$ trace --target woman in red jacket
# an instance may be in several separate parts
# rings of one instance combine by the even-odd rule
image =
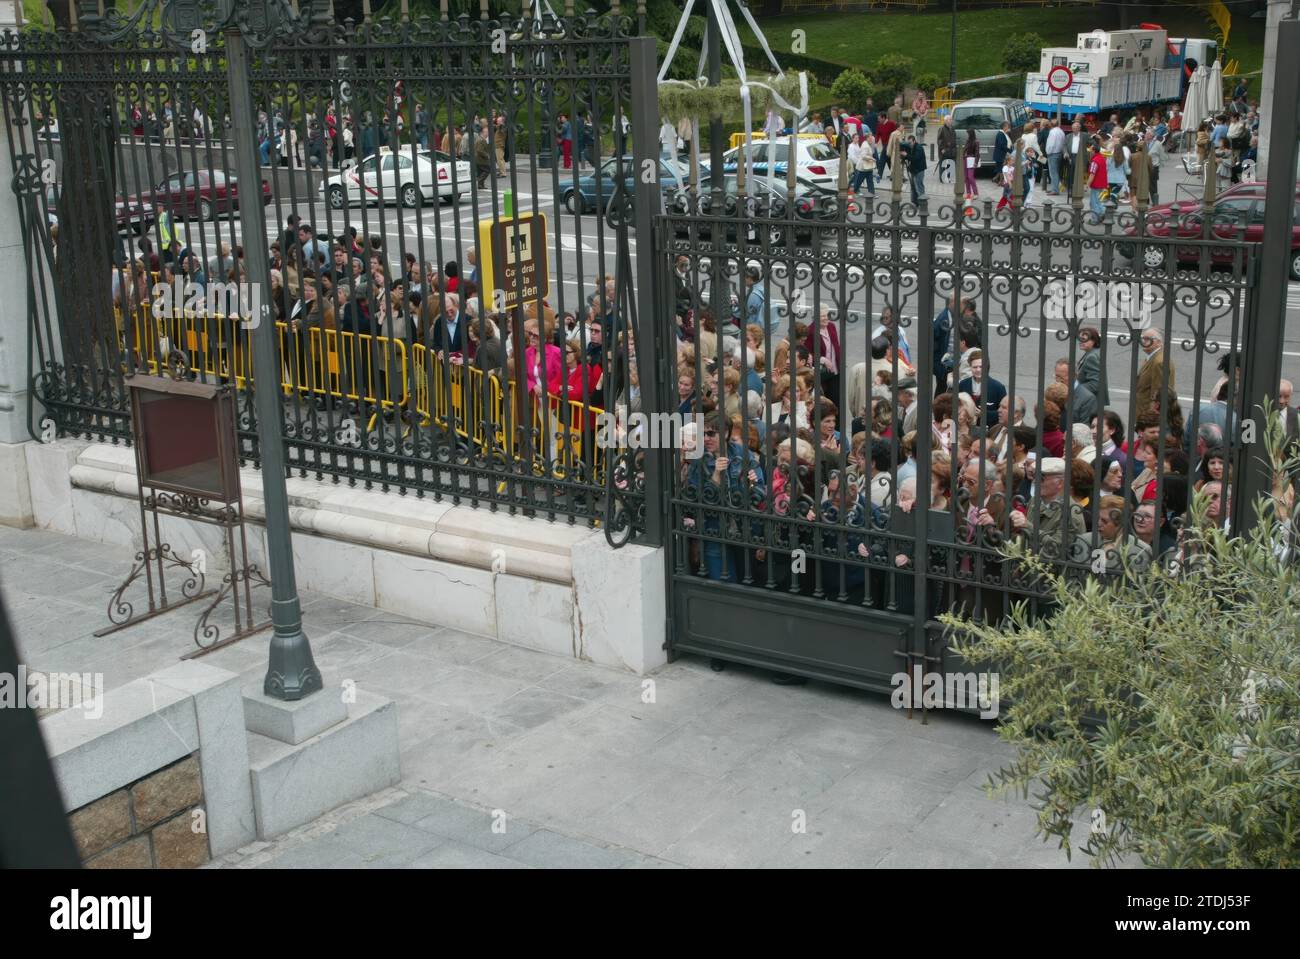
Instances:
[[[822,395],[830,397],[838,397],[838,379],[842,356],[837,327],[831,320],[829,308],[822,306],[817,325],[810,326],[803,345],[808,349],[810,359],[820,356],[819,366],[822,385]],[[820,346],[815,342],[820,338]]]
[[[877,179],[882,178],[885,167],[890,165],[889,149],[891,136],[899,127],[887,114],[878,120],[875,134],[879,150],[879,158],[877,166]]]
[[[583,403],[590,409],[603,407],[600,389],[602,384],[603,372],[599,364],[588,364],[583,362],[582,352],[578,341],[570,341],[565,344],[565,366],[560,396],[572,403]],[[590,426],[594,428],[596,414],[589,412]],[[567,396],[563,391],[567,382]]]
[[[583,461],[589,465],[594,461],[597,414],[594,410],[602,407],[600,392],[603,376],[601,367],[597,364],[585,364],[578,341],[570,341],[565,344],[563,380],[559,394],[560,421],[570,430],[580,429],[582,433],[580,443]],[[585,417],[580,411],[586,408]]]

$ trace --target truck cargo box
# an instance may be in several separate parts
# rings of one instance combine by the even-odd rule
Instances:
[[[1040,73],[1047,74],[1054,66],[1063,65],[1069,68],[1076,77],[1090,79],[1107,75],[1109,63],[1109,52],[1102,50],[1086,50],[1064,47],[1044,48],[1041,53]]]
[[[1092,79],[1077,78],[1062,97],[1062,113],[1070,116],[1088,113],[1094,114],[1152,104],[1177,101],[1181,95],[1182,70],[1177,67],[1136,73],[1124,73]],[[1057,109],[1057,94],[1049,88],[1045,74],[1036,73],[1027,75],[1024,100],[1029,109],[1054,116]]]

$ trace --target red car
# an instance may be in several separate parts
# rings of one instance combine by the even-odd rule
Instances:
[[[152,208],[135,199],[127,201],[118,198],[115,202],[115,216],[116,226],[119,233],[133,232],[139,235],[144,235],[152,225],[154,217]],[[46,192],[46,204],[50,225],[58,225],[58,190],[52,185]]]
[[[174,173],[148,193],[137,199],[148,204],[151,211],[156,203],[163,203],[176,218],[210,220],[233,209],[238,210],[239,200],[237,178],[218,170],[201,170]],[[266,180],[261,180],[263,206],[271,204],[272,197],[270,185]]]
[[[1216,198],[1211,216],[1211,230],[1213,237],[1227,241],[1260,243],[1263,239],[1266,183],[1260,182],[1232,185]],[[1203,225],[1200,200],[1187,201],[1150,207],[1145,235],[1162,239],[1169,238],[1171,227],[1178,238],[1202,239]],[[1296,218],[1293,227],[1290,255],[1290,274],[1292,279],[1300,280],[1300,185],[1296,185]],[[1169,248],[1166,244],[1158,244],[1143,249],[1143,264],[1150,269],[1163,269]],[[1211,261],[1216,264],[1230,266],[1234,261],[1233,247],[1226,246],[1211,249]],[[1200,247],[1176,247],[1179,264],[1195,265],[1200,259]],[[1135,244],[1122,242],[1117,245],[1118,253],[1131,259],[1136,253]],[[1129,226],[1125,231],[1128,236],[1136,236],[1135,228]]]

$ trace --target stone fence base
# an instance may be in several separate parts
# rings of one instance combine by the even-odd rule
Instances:
[[[659,549],[631,544],[616,550],[607,545],[603,531],[310,479],[292,478],[287,481],[298,587],[526,647],[645,674],[663,665],[666,615],[663,555]],[[0,487],[0,521],[138,549],[141,544],[134,449],[69,439],[47,443],[5,444],[1,452],[11,481]],[[188,560],[196,549],[204,549],[209,575],[226,564],[221,528],[162,516],[162,534],[177,554]],[[256,469],[241,470],[251,563],[267,571],[261,475]],[[132,558],[123,550],[123,576]]]

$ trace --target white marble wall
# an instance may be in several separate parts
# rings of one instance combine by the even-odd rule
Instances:
[[[37,528],[67,535],[77,535],[72,503],[72,489],[70,472],[78,457],[90,444],[85,440],[64,439],[45,444],[28,444],[26,458],[34,521]]]
[[[495,608],[493,574],[488,571],[426,558],[376,550],[372,555],[377,607],[406,616],[492,637],[498,637],[498,622]]]
[[[36,444],[30,443],[10,443],[0,442],[0,524],[24,529],[34,525],[33,507],[26,461],[27,450]]]
[[[28,106],[15,97],[0,124],[0,179],[6,188],[0,191],[0,276],[8,277],[4,296],[0,298],[0,444],[31,446],[28,421],[28,357],[29,353],[28,278],[32,276],[24,249],[24,239],[20,224],[20,198],[11,186],[14,182],[13,153],[32,150],[30,139],[25,146],[10,140],[18,121],[27,119]],[[30,525],[30,514],[15,514],[7,483],[0,486],[0,516],[11,525]],[[19,22],[20,7],[16,0],[0,0],[0,30],[15,29]],[[7,69],[21,71],[21,64],[15,63]],[[0,465],[7,469],[13,460],[5,459]],[[14,518],[23,518],[26,522],[14,523]],[[36,423],[41,417],[37,409]]]
[[[665,663],[665,596],[662,551],[635,545],[611,550],[600,531],[299,478],[287,481],[298,587],[401,615],[499,639],[504,642],[641,673],[650,672]],[[44,491],[37,519],[46,527],[104,543],[140,544],[134,453],[128,448],[86,443],[79,448],[53,444],[36,457],[31,475]],[[209,570],[226,569],[219,528],[168,517],[163,520],[164,537],[184,559],[197,547],[206,550]],[[259,472],[242,470],[250,560],[267,570]]]
[[[614,550],[608,544],[602,531],[594,531],[573,552],[573,574],[575,591],[579,599],[575,632],[580,657],[625,668],[640,674],[652,671],[666,662],[666,588],[663,550],[632,544]]]
[[[572,587],[503,573],[495,576],[495,605],[498,638],[505,642],[580,659],[592,659],[582,650],[575,622],[575,599]],[[606,664],[611,664],[609,659],[602,659]]]

